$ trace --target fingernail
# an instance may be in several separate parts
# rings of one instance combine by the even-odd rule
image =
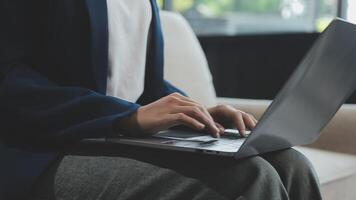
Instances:
[[[242,137],[246,137],[246,131],[245,130],[241,130],[240,136]]]
[[[226,131],[222,128],[220,128],[220,134],[224,134],[224,131]]]
[[[216,126],[214,126],[215,132],[219,132],[221,130]]]

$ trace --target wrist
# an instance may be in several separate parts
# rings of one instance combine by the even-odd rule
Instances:
[[[137,118],[138,112],[138,110],[136,110],[136,111],[125,117],[121,118],[115,122],[114,126],[115,132],[126,134],[130,134],[130,135],[136,132],[140,132],[141,129],[140,129]]]

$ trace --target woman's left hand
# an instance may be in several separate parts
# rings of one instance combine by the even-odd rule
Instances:
[[[208,111],[213,118],[219,128],[222,129],[228,124],[232,124],[233,125],[238,129],[242,136],[246,136],[246,128],[250,129],[250,130],[254,128],[256,126],[257,120],[252,115],[242,111],[238,110],[231,106],[225,105],[219,105],[208,109]],[[222,134],[224,133],[219,133]]]

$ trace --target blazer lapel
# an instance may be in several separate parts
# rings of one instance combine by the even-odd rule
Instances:
[[[145,81],[145,89],[144,94],[139,98],[138,102],[145,104],[149,103],[159,98],[163,95],[165,89],[164,87],[163,76],[164,54],[164,46],[159,13],[159,9],[156,3],[156,0],[150,0],[152,9],[151,34],[151,38],[147,56],[146,68]]]
[[[164,50],[164,45],[163,36],[161,28],[161,24],[160,20],[159,9],[157,5],[156,0],[149,0],[151,1],[152,9],[152,20],[151,24],[152,36],[152,49],[150,49],[152,52],[152,61],[159,71],[159,73],[157,70],[158,75],[163,78],[163,72],[164,58],[163,54]]]
[[[107,76],[108,62],[108,24],[107,5],[106,0],[86,0],[86,3],[89,16],[91,33],[91,61],[93,69],[93,74],[95,78],[97,89],[96,87],[97,92],[104,94],[106,93]]]

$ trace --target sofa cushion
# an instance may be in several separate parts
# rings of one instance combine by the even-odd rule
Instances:
[[[165,78],[173,84],[187,93],[190,97],[207,106],[211,106],[216,104],[216,95],[212,80],[212,78],[205,55],[193,31],[185,19],[180,15],[175,13],[162,11],[161,16],[164,37],[165,45],[165,63]]]
[[[294,149],[296,149],[305,155],[312,163],[319,178],[321,185],[322,194],[325,200],[332,200],[336,199],[351,200],[355,199],[356,195],[356,190],[354,189],[356,181],[356,156],[345,154],[310,148],[302,147],[298,147]]]

